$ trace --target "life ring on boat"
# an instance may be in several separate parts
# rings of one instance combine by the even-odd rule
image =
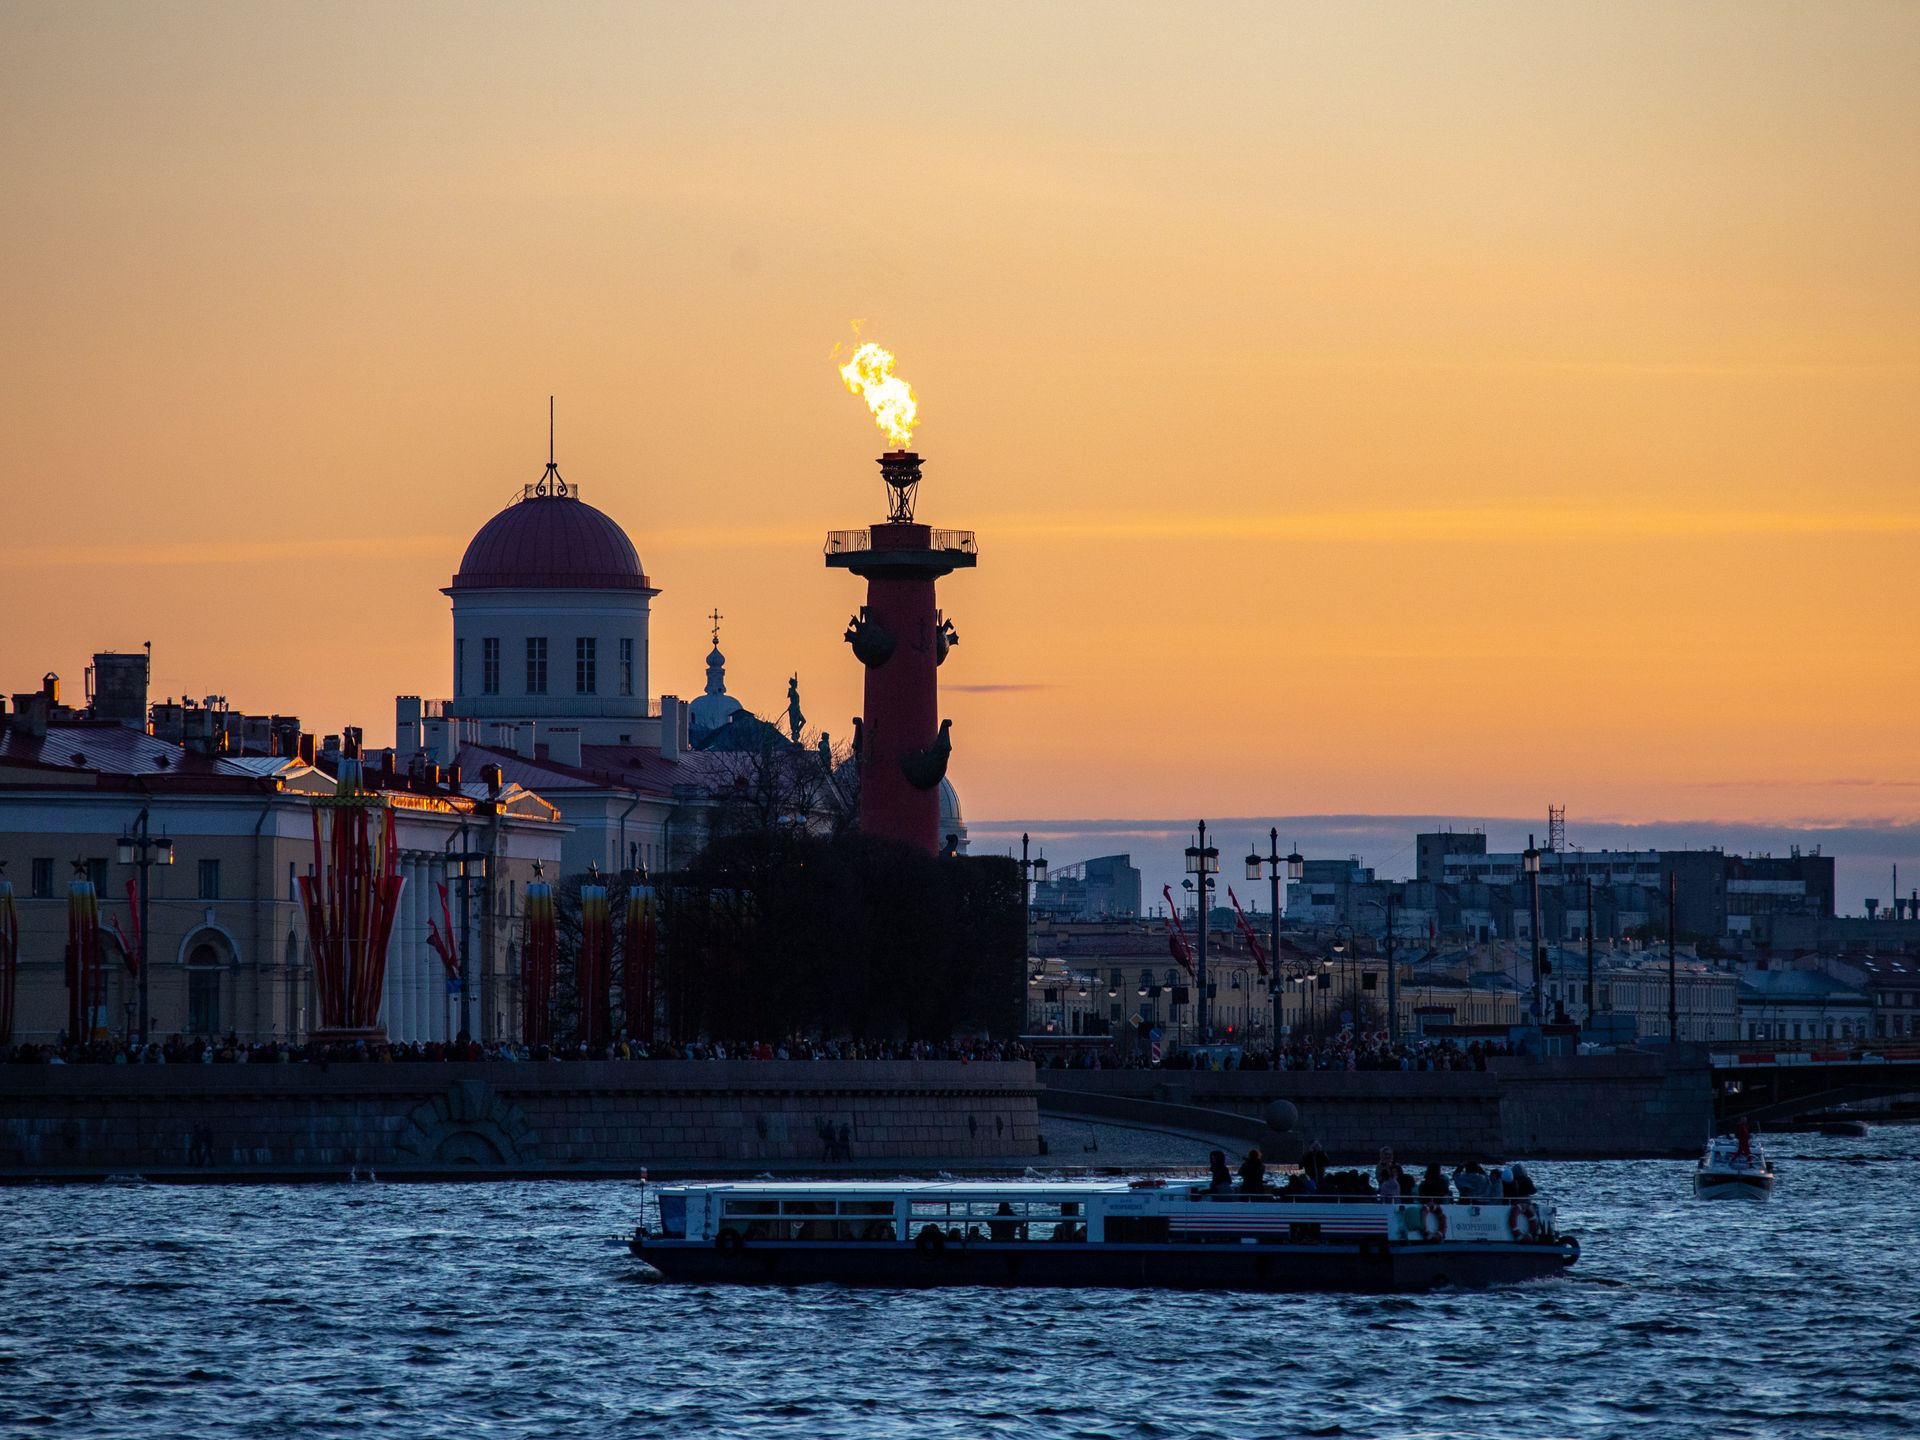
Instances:
[[[943,1232],[931,1223],[920,1231],[915,1240],[915,1248],[921,1259],[931,1261],[944,1251],[946,1244],[946,1238]]]
[[[1508,1217],[1508,1225],[1512,1238],[1517,1241],[1523,1241],[1535,1238],[1537,1231],[1536,1219],[1531,1203],[1525,1200],[1516,1200],[1510,1206]]]
[[[717,1235],[714,1242],[716,1250],[725,1255],[733,1255],[739,1253],[743,1247],[743,1239],[739,1232],[731,1229],[723,1229]]]
[[[1428,1201],[1423,1207],[1421,1224],[1423,1232],[1428,1239],[1436,1241],[1443,1240],[1447,1237],[1447,1219],[1444,1211],[1436,1201]]]

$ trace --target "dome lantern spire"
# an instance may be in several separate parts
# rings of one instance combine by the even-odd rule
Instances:
[[[554,395],[549,396],[549,457],[542,478],[527,488],[527,496],[543,496],[566,497],[574,493],[559,473],[555,456],[555,418]]]

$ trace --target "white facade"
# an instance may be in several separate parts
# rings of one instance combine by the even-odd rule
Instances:
[[[658,721],[649,719],[648,642],[651,590],[571,589],[449,589],[454,621],[453,715],[488,722],[562,722],[579,726],[581,744],[658,744]]]

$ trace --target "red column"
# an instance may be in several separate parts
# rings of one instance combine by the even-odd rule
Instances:
[[[910,754],[930,749],[937,740],[940,725],[936,671],[936,586],[932,567],[927,572],[873,573],[868,577],[867,614],[895,639],[893,654],[881,665],[867,667],[865,674],[863,756],[861,779],[861,826],[865,833],[888,836],[934,853],[939,849],[939,789],[919,789],[908,778],[903,763]],[[932,560],[930,527],[916,524],[885,524],[871,528],[874,552],[923,552]]]

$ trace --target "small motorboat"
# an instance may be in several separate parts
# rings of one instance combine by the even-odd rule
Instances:
[[[1704,1200],[1737,1198],[1758,1201],[1769,1199],[1776,1183],[1773,1168],[1746,1121],[1742,1120],[1733,1135],[1711,1138],[1693,1176],[1695,1197]]]

